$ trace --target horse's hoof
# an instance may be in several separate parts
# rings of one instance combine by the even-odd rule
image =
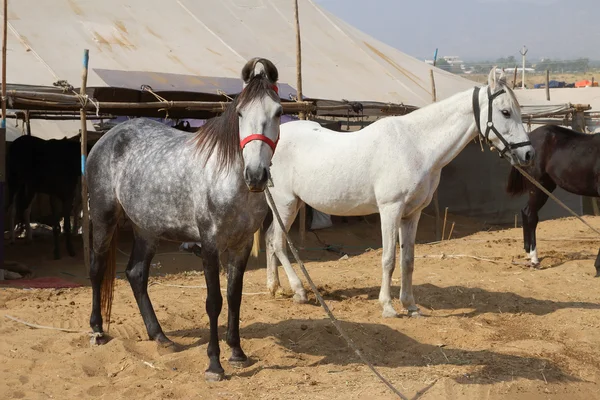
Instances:
[[[179,346],[174,342],[165,337],[154,340],[157,342],[157,348],[160,355],[171,354],[175,353],[179,351]]]
[[[100,346],[106,344],[111,339],[102,333],[94,332],[91,337],[90,340],[90,344],[93,346]]]
[[[304,304],[308,302],[308,301],[307,297],[305,293],[296,293],[295,295],[294,293],[293,300],[294,302],[300,304]]]
[[[596,278],[600,277],[600,270],[598,270],[595,276]]]
[[[407,316],[410,318],[422,318],[423,316],[420,311],[420,310],[416,309],[418,310],[407,310]]]
[[[224,372],[216,372],[208,371],[209,370],[205,371],[205,380],[209,382],[218,382],[223,380],[225,376]]]
[[[271,297],[275,297],[281,289],[281,288],[279,284],[273,284],[267,286],[268,292],[270,293]]]
[[[399,314],[395,311],[393,307],[389,306],[385,307],[382,313],[382,317],[385,318],[395,318],[399,316]]]
[[[237,358],[231,357],[228,361],[231,367],[238,369],[246,368],[250,363],[248,358],[246,357],[245,359],[241,358]]]

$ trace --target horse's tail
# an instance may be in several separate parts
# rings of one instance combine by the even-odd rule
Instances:
[[[525,186],[525,178],[515,167],[511,167],[508,179],[506,190],[509,194],[513,196],[518,195],[524,193],[526,189]]]
[[[117,233],[118,229],[115,229],[110,245],[108,253],[106,269],[105,270],[101,290],[101,304],[102,316],[107,325],[107,332],[110,326],[110,319],[113,299],[114,291],[114,285],[116,277],[116,262],[117,240]]]
[[[258,258],[260,250],[260,244],[261,232],[262,228],[259,228],[254,234],[252,250],[251,254],[253,258]]]

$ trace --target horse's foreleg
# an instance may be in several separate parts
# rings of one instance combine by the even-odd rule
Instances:
[[[403,306],[407,311],[409,316],[419,315],[419,310],[415,303],[413,292],[412,281],[414,266],[414,249],[418,222],[420,218],[421,212],[417,212],[409,217],[401,220],[400,228],[401,246],[401,265],[402,269],[401,286],[400,299]]]
[[[537,254],[536,231],[539,220],[538,211],[544,206],[547,201],[548,197],[544,192],[536,188],[537,189],[531,189],[527,206],[523,210],[523,220],[527,219],[527,229],[529,232],[529,249],[525,248],[531,260],[533,266],[539,265],[538,252]],[[555,189],[556,185],[552,182],[547,182],[547,180],[543,180],[544,187],[551,192]]]
[[[295,272],[287,255],[287,251],[284,233],[275,215],[273,221],[269,230],[273,229],[271,234],[268,233],[265,238],[267,245],[267,287],[273,296],[279,288],[279,277],[278,277],[276,260],[273,254],[275,254],[283,266],[289,281],[291,287],[295,294],[293,298],[295,302],[302,303],[307,302],[306,292],[299,278]],[[279,202],[287,206],[279,206],[277,210],[288,232],[300,208],[301,202],[297,199],[289,203]]]
[[[220,289],[219,264],[219,254],[217,250],[212,247],[208,247],[203,243],[203,249],[202,254],[205,278],[207,288],[206,311],[209,317],[210,329],[210,337],[207,349],[207,354],[209,358],[209,364],[208,368],[205,372],[205,379],[211,381],[218,381],[224,379],[224,371],[220,362],[220,352],[218,332],[218,318],[222,309],[223,300]]]
[[[156,341],[164,348],[174,348],[173,342],[166,337],[158,321],[147,291],[150,266],[151,261],[155,254],[157,242],[154,240],[143,238],[136,234],[135,237],[133,247],[126,270],[126,275],[131,287],[147,330],[149,338]]]
[[[535,266],[539,264],[539,260],[537,255],[536,238],[535,233],[539,219],[538,215],[537,210],[532,208],[530,203],[523,209],[522,214],[523,218],[524,246],[532,265]]]
[[[251,241],[238,253],[229,251],[229,258],[227,287],[228,317],[227,343],[231,349],[232,353],[228,363],[235,367],[243,367],[247,361],[247,357],[241,347],[239,328],[240,307],[242,298],[243,278],[247,263],[252,247]]]
[[[391,284],[393,272],[395,268],[396,246],[398,236],[398,221],[400,212],[396,206],[391,206],[380,210],[381,221],[382,241],[383,252],[382,253],[382,282],[379,297],[379,301],[383,308],[382,316],[385,318],[399,316],[392,305],[391,288]]]
[[[274,219],[268,228],[265,233],[266,254],[267,268],[267,288],[273,297],[281,287],[280,282],[277,263],[278,261],[275,251],[275,245],[274,240],[276,229],[276,225],[278,222],[274,217]],[[280,233],[280,228],[277,232],[278,236]]]
[[[595,277],[600,277],[600,250],[599,250],[595,263],[596,273]]]

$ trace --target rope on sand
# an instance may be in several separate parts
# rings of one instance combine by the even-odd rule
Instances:
[[[62,328],[47,326],[40,325],[27,322],[9,315],[4,315],[5,318],[12,320],[19,323],[23,324],[32,328],[43,329],[57,330],[60,331],[74,333],[83,333],[88,334],[91,332],[82,330],[70,329]]]

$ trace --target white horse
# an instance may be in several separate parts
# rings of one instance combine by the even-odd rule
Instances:
[[[270,170],[274,186],[271,190],[277,209],[288,231],[303,202],[324,213],[341,216],[356,216],[380,213],[383,247],[382,264],[383,272],[379,300],[382,305],[384,317],[397,316],[390,294],[391,279],[395,266],[396,242],[400,233],[402,276],[400,299],[409,316],[420,313],[413,296],[412,283],[415,237],[421,212],[430,202],[439,182],[441,170],[480,132],[485,139],[513,164],[525,165],[531,162],[534,152],[522,123],[519,104],[511,89],[505,85],[504,77],[497,78],[494,67],[488,76],[488,87],[470,89],[401,117],[386,117],[357,132],[341,133],[322,128],[318,123],[307,121],[294,121],[282,125],[279,143]],[[297,302],[306,302],[306,293],[288,258],[282,231],[275,218],[265,234],[267,258],[267,286],[272,295],[278,291],[280,284],[276,261],[280,260],[286,272]],[[479,121],[483,121],[484,133],[479,130]]]

